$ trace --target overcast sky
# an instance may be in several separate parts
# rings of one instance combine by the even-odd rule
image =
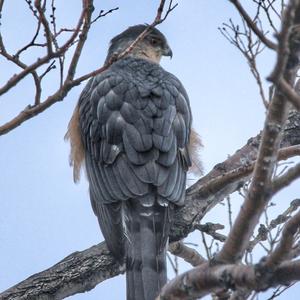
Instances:
[[[28,277],[51,266],[74,251],[83,250],[103,240],[89,202],[87,181],[84,177],[78,186],[72,182],[72,171],[68,164],[69,146],[63,139],[71,115],[84,84],[71,91],[62,103],[57,103],[45,112],[29,121],[8,134],[0,137],[0,167],[1,171],[0,188],[0,287],[1,291]],[[265,113],[255,82],[250,73],[247,64],[235,48],[222,37],[217,28],[231,17],[235,20],[239,18],[232,5],[227,0],[190,0],[179,1],[179,5],[159,28],[166,36],[173,51],[173,60],[163,59],[162,64],[164,68],[173,73],[180,79],[189,94],[194,118],[194,126],[201,136],[205,146],[202,152],[202,157],[206,172],[245,144],[250,137],[255,135],[262,129]],[[130,0],[124,1],[118,0],[96,1],[96,12],[119,6],[119,10],[99,21],[92,28],[78,68],[78,74],[83,74],[103,64],[109,40],[129,26],[142,23],[150,23],[154,18],[159,1],[150,0],[138,1]],[[33,22],[24,0],[8,0],[4,5],[1,30],[9,51],[17,49],[29,40],[34,32]],[[0,123],[8,120],[33,100],[32,80],[28,77],[12,91],[0,98]],[[125,284],[124,275],[106,281],[90,292],[70,297],[74,299],[104,299],[119,300],[125,297]],[[63,27],[74,27],[79,13],[81,1],[57,1],[57,23]],[[299,179],[287,192],[281,193],[277,198],[277,213],[287,207],[290,201],[299,196]],[[259,66],[265,78],[270,72],[274,64],[274,56],[267,52],[261,57]],[[0,58],[0,84],[6,83],[8,76],[19,71]],[[42,93],[46,95],[54,91],[58,83],[54,72],[48,76],[48,83]],[[209,214],[205,221],[216,222],[227,216],[221,206],[217,212]],[[279,299],[293,298],[300,288],[296,286]],[[30,55],[25,55],[26,62],[30,63],[34,58]],[[267,295],[260,298],[267,299]]]

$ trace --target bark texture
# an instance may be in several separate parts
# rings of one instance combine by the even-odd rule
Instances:
[[[125,271],[124,267],[120,266],[113,258],[109,252],[104,242],[82,251],[72,253],[61,261],[50,268],[34,275],[16,285],[4,292],[0,294],[0,300],[54,300],[63,299],[74,294],[88,291],[92,289],[98,284],[106,279],[111,278],[124,272]]]

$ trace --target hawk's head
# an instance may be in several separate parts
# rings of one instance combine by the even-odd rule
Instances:
[[[168,56],[172,57],[172,51],[169,46],[165,37],[160,31],[153,27],[150,32],[146,35],[144,39],[139,42],[130,53],[130,55],[150,60],[158,64],[162,56]],[[147,28],[147,25],[136,25],[130,27],[118,35],[114,37],[111,41],[106,60],[107,62],[111,56],[123,52],[127,47],[131,45],[134,40]]]

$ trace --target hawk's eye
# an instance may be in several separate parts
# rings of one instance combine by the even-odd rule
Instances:
[[[151,45],[155,46],[159,45],[159,40],[155,38],[151,38],[150,41]]]

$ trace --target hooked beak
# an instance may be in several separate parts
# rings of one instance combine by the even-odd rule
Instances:
[[[167,45],[163,50],[163,51],[162,55],[165,56],[169,56],[171,59],[173,55],[173,53],[170,47]]]

